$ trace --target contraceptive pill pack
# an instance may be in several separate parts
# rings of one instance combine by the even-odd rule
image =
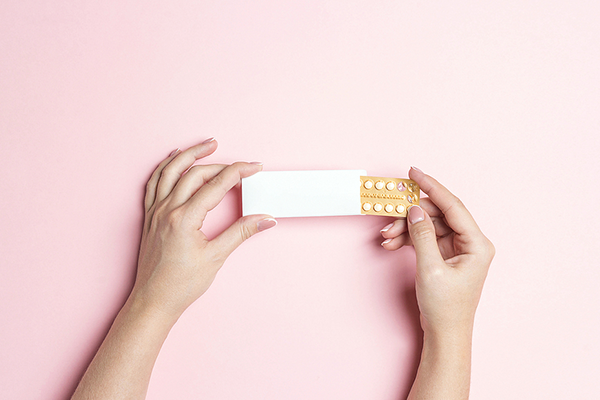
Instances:
[[[242,180],[242,207],[243,215],[260,214],[269,214],[275,218],[290,217],[334,216],[353,215],[372,215],[396,217],[406,217],[410,206],[419,204],[420,189],[417,183],[409,179],[368,176],[366,170],[311,170],[309,171],[262,171]]]

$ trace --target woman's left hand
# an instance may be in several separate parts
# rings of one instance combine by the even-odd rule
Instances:
[[[218,236],[209,241],[201,229],[207,213],[218,205],[228,191],[244,178],[262,170],[262,164],[255,163],[237,162],[231,165],[217,164],[192,166],[195,161],[213,153],[217,147],[217,141],[210,139],[184,151],[176,150],[158,166],[147,183],[145,201],[145,217],[138,262],[137,276],[131,296],[146,306],[176,318],[208,289],[225,260],[242,242],[258,232],[276,226],[276,220],[265,214],[250,215],[240,218]]]

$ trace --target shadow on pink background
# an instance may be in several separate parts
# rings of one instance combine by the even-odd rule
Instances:
[[[473,354],[472,399],[591,399],[599,392],[600,327],[598,197],[600,105],[600,11],[597,3],[578,1],[426,4],[410,2],[324,1],[284,2],[103,2],[96,4],[67,2],[8,1],[0,14],[0,322],[0,399],[68,399],[132,287],[139,243],[144,185],[157,164],[177,147],[187,147],[215,135],[220,148],[204,162],[263,161],[265,170],[364,169],[373,175],[405,177],[411,164],[434,176],[462,199],[497,249],[477,315]],[[187,311],[171,332],[157,361],[148,392],[148,399],[403,399],[408,394],[418,363],[422,336],[414,293],[414,250],[408,247],[392,253],[382,250],[379,230],[392,220],[376,217],[281,219],[277,227],[252,237],[231,255],[208,292]],[[241,215],[239,191],[233,190],[206,220],[206,232],[213,237]]]

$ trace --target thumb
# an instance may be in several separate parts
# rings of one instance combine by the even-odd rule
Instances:
[[[437,265],[444,262],[438,247],[437,240],[433,223],[429,215],[419,206],[414,205],[409,208],[407,221],[409,234],[416,252],[417,266],[427,267]]]
[[[278,222],[269,215],[262,214],[244,216],[240,218],[219,235],[210,241],[211,245],[216,253],[215,256],[220,259],[225,260],[242,242],[259,232],[274,227]]]

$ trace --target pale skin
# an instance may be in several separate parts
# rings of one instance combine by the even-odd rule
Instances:
[[[240,162],[229,165],[217,164],[192,166],[195,161],[215,152],[218,143],[211,139],[183,151],[176,150],[157,167],[147,184],[144,203],[145,213],[135,284],[130,295],[76,389],[72,399],[144,399],[153,367],[162,345],[171,329],[183,312],[207,290],[227,258],[241,243],[253,235],[277,225],[269,214],[253,215],[240,218],[218,236],[209,241],[201,230],[205,217],[241,179],[262,170],[262,164]],[[414,245],[417,257],[416,289],[424,337],[422,356],[416,378],[408,399],[467,399],[469,394],[471,343],[474,317],[488,269],[495,252],[494,246],[482,233],[464,205],[436,180],[416,169],[411,169],[409,175],[429,197],[420,199],[422,208],[410,207],[408,219],[400,219],[382,230],[384,249],[392,251],[406,245]],[[417,222],[419,215],[425,219]]]

